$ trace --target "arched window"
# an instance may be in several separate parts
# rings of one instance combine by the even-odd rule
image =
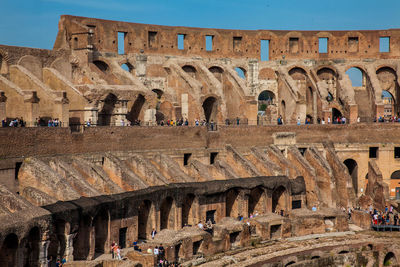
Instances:
[[[235,70],[240,78],[245,79],[246,79],[246,70],[240,67],[236,67]]]
[[[364,78],[363,71],[360,69],[356,67],[352,67],[346,71],[346,73],[349,77],[352,83],[352,86],[355,87],[359,87],[364,86]]]

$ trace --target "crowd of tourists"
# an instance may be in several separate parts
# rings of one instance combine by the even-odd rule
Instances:
[[[36,118],[32,125],[35,127],[43,126],[54,127],[60,127],[62,126],[62,122],[57,118],[54,119],[50,118],[49,120],[45,120],[42,118]],[[26,121],[21,117],[22,118],[17,118],[9,120],[8,121],[5,117],[2,121],[2,127],[26,127],[27,125]]]
[[[391,204],[388,208],[388,206],[385,206],[384,210],[380,211],[375,208],[371,205],[367,208],[369,209],[364,210],[359,207],[357,207],[353,209],[349,207],[346,209],[342,206],[342,211],[346,213],[347,213],[348,219],[350,220],[352,216],[353,211],[356,210],[362,211],[366,212],[370,214],[371,222],[372,225],[385,225],[400,226],[399,216],[397,211],[395,210]]]

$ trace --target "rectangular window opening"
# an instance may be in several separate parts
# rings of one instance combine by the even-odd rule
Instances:
[[[193,243],[193,255],[197,255],[199,251],[201,246],[202,240],[194,242]]]
[[[192,154],[190,153],[185,153],[184,156],[184,161],[183,165],[186,166],[189,164],[189,161]]]
[[[270,41],[268,40],[261,40],[260,43],[260,55],[261,61],[269,61],[269,49]]]
[[[359,48],[359,38],[357,37],[349,37],[348,40],[348,51],[351,52],[358,52]]]
[[[16,162],[15,167],[15,180],[18,180],[18,177],[19,171],[22,165],[22,162]]]
[[[394,158],[400,158],[400,147],[395,147],[394,150]]]
[[[148,46],[151,48],[156,46],[156,40],[157,32],[153,31],[149,31],[148,34]]]
[[[391,52],[390,51],[390,37],[380,37],[379,40],[379,48],[381,53]]]
[[[210,155],[210,165],[214,164],[218,155],[218,152],[211,152]]]
[[[206,35],[206,51],[212,51],[213,49],[213,40],[214,36],[210,35]]]
[[[370,147],[369,150],[369,158],[378,158],[378,149],[380,148],[376,147]]]
[[[121,249],[125,248],[126,246],[126,241],[127,227],[123,227],[125,228],[120,228],[119,231],[119,244]]]
[[[180,50],[184,50],[184,44],[185,34],[178,34],[177,38],[178,44],[178,49]]]
[[[118,54],[122,55],[125,54],[125,42],[126,32],[118,32]]]
[[[242,37],[233,37],[233,50],[235,51],[240,50],[242,41]]]
[[[289,49],[290,53],[298,53],[299,51],[299,38],[295,37],[291,37],[290,39],[289,37]]]
[[[301,200],[292,200],[292,209],[300,209],[302,205],[301,204]]]
[[[216,210],[210,210],[206,211],[206,222],[211,221],[212,224],[215,224],[215,218]]]
[[[324,37],[320,38],[319,39],[319,53],[328,53],[328,38]]]

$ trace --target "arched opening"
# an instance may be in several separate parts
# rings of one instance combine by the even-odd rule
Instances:
[[[157,95],[157,99],[161,99],[162,96],[164,92],[162,90],[158,89],[152,89],[152,93],[153,92]]]
[[[87,260],[89,254],[90,248],[90,228],[91,220],[89,216],[84,216],[81,220],[80,219],[78,231],[75,236],[73,240],[73,252],[74,260]]]
[[[25,250],[24,257],[24,262],[23,266],[27,267],[32,266],[38,266],[39,254],[39,253],[40,231],[38,227],[33,227],[30,231],[26,240],[25,246],[23,249]]]
[[[191,194],[187,194],[182,204],[182,227],[184,227],[186,225],[193,225],[195,224],[194,220],[193,207],[193,203],[195,199],[195,195]]]
[[[98,115],[99,120],[98,124],[101,126],[108,126],[112,125],[112,117],[115,106],[116,103],[118,99],[117,98],[114,94],[108,94],[104,101],[103,102],[103,106],[101,110]]]
[[[272,194],[272,212],[278,212],[282,210],[286,211],[287,210],[287,206],[286,199],[287,195],[286,188],[282,186],[280,186],[274,190]]]
[[[223,73],[223,69],[219,67],[215,66],[211,67],[210,66],[209,70],[221,83],[222,81]]]
[[[174,215],[175,211],[174,205],[174,201],[172,197],[167,197],[162,203],[160,209],[160,230],[167,229],[174,229],[175,221]]]
[[[134,102],[134,103],[131,108],[129,113],[128,113],[126,117],[131,123],[133,125],[139,120],[141,111],[145,102],[145,97],[141,94],[139,94]]]
[[[132,65],[131,64],[127,62],[127,63],[122,64],[121,67],[122,69],[128,72],[132,73],[133,68],[134,69]]]
[[[326,83],[328,92],[327,101],[329,102],[335,99],[337,89],[336,87],[337,79],[337,75],[335,71],[329,68],[322,68],[317,71],[317,75],[319,78],[321,80]]]
[[[152,228],[152,224],[150,220],[151,208],[151,201],[147,200],[143,200],[139,206],[138,211],[138,239],[142,239],[145,240],[150,235]]]
[[[397,260],[393,252],[390,252],[386,254],[384,259],[383,264],[385,266],[396,266],[398,264],[397,261]]]
[[[380,67],[376,72],[378,79],[382,89],[382,100],[384,105],[385,111],[385,116],[388,116],[389,110],[392,109],[391,113],[393,116],[398,114],[400,111],[399,105],[400,87],[397,79],[398,79],[396,71],[390,67]]]
[[[382,89],[382,94],[381,96],[382,102],[384,105],[384,116],[385,120],[390,120],[396,113],[397,115],[396,102],[393,96],[389,91],[383,90]]]
[[[356,161],[352,159],[346,159],[343,163],[345,164],[352,179],[353,188],[356,195],[357,197],[358,191],[358,165]]]
[[[280,108],[279,106],[280,111],[281,112],[279,112],[283,119],[283,122],[286,123],[286,104],[284,100],[282,100],[281,103]]]
[[[346,73],[349,77],[352,83],[352,86],[355,87],[361,87],[365,86],[365,77],[363,72],[360,68],[356,67],[352,67],[347,70]]]
[[[109,71],[109,67],[108,64],[102,61],[98,60],[94,61],[93,60],[93,64],[101,71],[105,73]]]
[[[336,108],[332,108],[332,115],[333,123],[336,123],[337,119],[337,118],[341,118],[342,117],[342,113],[337,109]]]
[[[230,189],[226,194],[226,217],[237,217],[242,214],[239,214],[238,199],[239,191],[236,189]]]
[[[101,254],[106,253],[104,252],[108,250],[105,248],[108,235],[108,220],[109,222],[108,215],[108,211],[104,210],[101,210],[96,216],[93,221],[93,225],[95,229],[95,253]]]
[[[391,179],[400,179],[400,170],[396,170],[398,171],[394,171],[391,175]]]
[[[274,93],[268,90],[265,90],[261,92],[258,97],[258,111],[265,111],[266,109],[269,105],[273,105],[275,100],[275,96]]]
[[[12,267],[16,266],[17,260],[18,239],[17,235],[13,234],[9,234],[4,240],[2,246],[0,250],[0,266],[11,267]]]
[[[254,213],[257,212],[261,214],[265,212],[264,205],[265,199],[264,195],[264,191],[261,187],[257,187],[253,189],[250,192],[248,199],[248,212],[249,216]]]
[[[208,97],[203,103],[202,107],[203,107],[205,118],[207,122],[214,121],[216,120],[218,106],[218,102],[216,98],[214,97]]]
[[[290,77],[291,76],[293,80],[306,80],[307,74],[305,70],[301,68],[297,67],[294,67],[296,68],[292,68],[289,72]]]
[[[186,65],[181,68],[189,75],[193,78],[196,79],[196,75],[197,71],[196,68],[190,65]]]
[[[236,67],[235,70],[238,76],[243,79],[246,79],[246,70],[240,67]]]

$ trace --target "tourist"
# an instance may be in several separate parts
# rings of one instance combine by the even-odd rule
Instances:
[[[201,221],[199,221],[198,226],[199,228],[203,230],[204,227]]]
[[[324,118],[322,118],[321,123],[323,125],[325,125],[325,121]]]
[[[119,260],[123,259],[121,257],[121,251],[119,246],[117,244],[116,248],[117,247],[116,251],[117,257],[118,261]],[[139,251],[141,251],[140,249]]]
[[[2,127],[7,127],[7,121],[5,117],[2,121]]]
[[[317,211],[317,208],[314,204],[312,207],[312,211]]]
[[[238,116],[236,119],[236,124],[239,125],[240,124],[240,120]]]
[[[297,125],[301,125],[301,121],[299,116],[297,119]]]
[[[330,124],[331,122],[331,118],[329,116],[327,119],[327,124]]]
[[[153,227],[151,234],[152,239],[154,239],[154,238],[157,233],[157,232]]]
[[[360,117],[358,115],[357,119],[357,123],[360,123]]]
[[[137,251],[141,252],[141,250],[136,240],[133,244],[135,246],[133,246],[135,251]]]
[[[152,254],[153,252],[150,246],[147,250],[148,255],[149,254]]]
[[[159,246],[159,254],[161,259],[164,260],[165,252],[165,250],[162,244]]]
[[[154,254],[156,257],[158,262],[159,258],[159,250],[157,245],[154,249]]]
[[[278,120],[277,118],[277,123],[278,125],[282,125],[283,123],[282,115],[279,115]]]
[[[113,241],[111,245],[111,247],[112,259],[116,258],[115,257],[114,251],[115,247],[115,241]]]

